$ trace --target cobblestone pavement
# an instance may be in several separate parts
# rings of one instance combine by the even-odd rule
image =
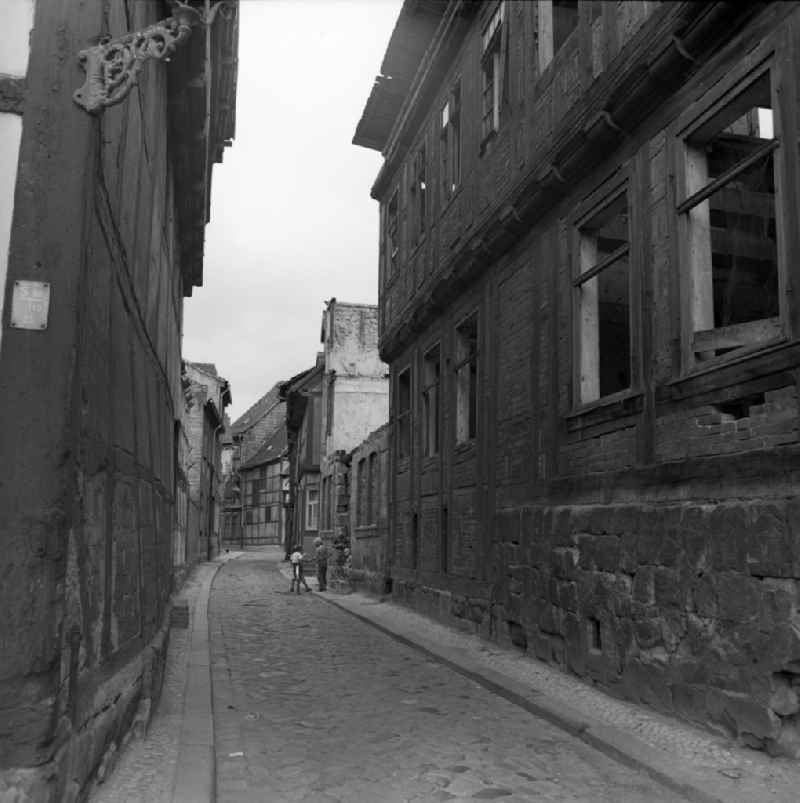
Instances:
[[[316,593],[289,594],[276,557],[272,558],[245,556],[224,566],[215,578],[210,607],[217,762],[217,799],[219,803],[316,801],[320,803],[373,803],[459,801],[497,799],[546,803],[622,801],[675,802],[677,796],[470,680],[319,599]]]

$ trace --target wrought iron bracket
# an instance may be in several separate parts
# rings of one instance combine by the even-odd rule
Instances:
[[[107,37],[94,46],[79,52],[78,60],[86,75],[85,83],[73,93],[74,102],[91,114],[100,114],[105,108],[122,102],[136,84],[144,63],[149,60],[169,61],[176,48],[190,35],[192,28],[211,24],[220,8],[228,5],[228,0],[216,3],[206,19],[199,10],[180,0],[172,0],[172,16],[140,31],[129,33],[114,39]]]

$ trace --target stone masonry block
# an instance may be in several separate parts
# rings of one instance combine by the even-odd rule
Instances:
[[[713,582],[718,604],[718,616],[722,619],[742,623],[757,619],[759,613],[761,594],[761,589],[759,581],[752,578],[744,577],[736,573],[726,572],[714,576]]]
[[[799,563],[798,545],[788,527],[782,506],[774,505],[762,505],[751,509],[752,524],[744,536],[747,568],[751,575],[781,578],[796,576],[796,570]]]

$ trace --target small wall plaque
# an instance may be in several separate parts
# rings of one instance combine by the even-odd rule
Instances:
[[[50,297],[50,284],[45,282],[18,280],[14,282],[10,327],[34,330],[43,330],[47,328]]]

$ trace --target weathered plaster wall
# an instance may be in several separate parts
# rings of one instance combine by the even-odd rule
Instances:
[[[381,377],[342,377],[337,374],[334,387],[333,422],[332,432],[328,439],[328,451],[350,451],[370,432],[387,422],[389,410],[388,379]]]
[[[8,284],[17,278],[49,281],[52,291],[48,329],[41,331],[10,330],[8,302],[4,310],[0,378],[3,451],[16,457],[0,465],[1,602],[4,613],[0,626],[0,800],[71,801],[120,742],[132,720],[146,721],[151,699],[158,695],[165,645],[165,624],[171,585],[174,502],[174,419],[182,398],[179,363],[182,304],[167,137],[166,66],[149,63],[127,101],[93,118],[74,105],[71,93],[84,82],[75,54],[107,28],[114,35],[156,20],[163,11],[160,2],[62,2],[37,3],[24,107],[24,123],[8,265]]]

